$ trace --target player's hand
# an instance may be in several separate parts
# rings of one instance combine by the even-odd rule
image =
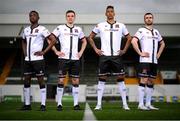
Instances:
[[[96,49],[95,51],[99,56],[103,55],[103,51],[99,49]]]
[[[140,56],[143,57],[149,57],[149,53],[147,52],[141,52]]]
[[[127,52],[123,50],[118,50],[119,55],[121,56],[125,54]]]
[[[65,55],[66,54],[60,51],[57,51],[55,54],[59,57],[64,57]]]
[[[157,53],[156,58],[159,59],[160,55],[159,56]]]
[[[81,58],[82,54],[80,51],[78,54],[77,52],[77,57],[80,58]]]
[[[34,55],[39,56],[41,56],[45,54],[43,51],[38,51],[34,53]]]

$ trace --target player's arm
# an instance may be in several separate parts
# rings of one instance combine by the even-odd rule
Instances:
[[[134,49],[140,56],[145,57],[149,57],[149,53],[145,52],[141,52],[139,48],[138,42],[138,38],[134,37],[133,38],[131,42],[132,45]]]
[[[48,43],[49,43],[47,47],[43,52],[45,53],[51,49],[55,44],[57,40],[56,39],[51,33],[50,36],[47,37],[47,39]]]
[[[78,54],[79,59],[82,55],[86,47],[87,43],[85,36],[83,39],[82,37],[81,43],[82,41],[82,45],[80,50]]]
[[[27,56],[26,47],[27,49],[27,44],[25,39],[22,39],[22,47],[24,56]]]
[[[127,40],[125,45],[122,51],[120,51],[120,55],[122,55],[126,53],[128,49],[131,44],[132,36],[131,38],[130,34],[128,34],[124,37],[126,37],[126,41]]]
[[[162,39],[162,41],[160,41],[159,45],[160,43],[160,46],[157,54],[157,58],[158,60],[161,55],[165,47],[165,43]]]
[[[91,33],[88,38],[88,40],[90,44],[94,50],[99,56],[103,54],[103,51],[102,51],[96,47],[94,40],[94,39],[96,35],[96,33],[92,32]]]
[[[50,35],[45,39],[50,41],[47,43],[49,43],[47,47],[42,51],[35,52],[34,55],[41,56],[48,52],[56,42],[56,39],[55,39]]]
[[[54,45],[53,44],[52,49],[57,56],[63,56],[66,55],[62,52],[58,51]],[[49,36],[53,38],[53,39],[57,40],[54,34],[52,34]],[[50,45],[50,40],[48,38],[47,40]],[[56,42],[57,42],[57,41],[56,40]]]

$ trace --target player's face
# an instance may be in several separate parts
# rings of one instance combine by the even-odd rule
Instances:
[[[31,12],[29,15],[29,19],[32,24],[38,23],[39,17],[35,12]]]
[[[108,20],[110,19],[114,19],[115,14],[114,9],[110,8],[106,10],[106,14],[104,15],[106,15]]]
[[[72,24],[74,23],[75,19],[75,14],[73,13],[67,13],[66,16],[67,23]]]
[[[144,17],[144,21],[146,25],[152,25],[153,23],[153,16],[150,14],[149,14]]]

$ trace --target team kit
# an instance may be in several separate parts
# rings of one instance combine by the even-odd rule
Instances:
[[[151,98],[153,93],[154,87],[153,83],[155,78],[156,78],[158,61],[165,47],[164,41],[162,37],[157,29],[153,28],[153,23],[154,17],[152,13],[144,13],[144,26],[138,29],[133,38],[128,31],[125,24],[117,22],[115,19],[115,12],[114,7],[110,5],[106,7],[105,13],[106,19],[105,21],[97,24],[92,31],[88,37],[85,37],[81,27],[75,25],[75,21],[76,15],[75,11],[69,10],[65,13],[66,23],[58,26],[51,32],[44,26],[38,24],[39,18],[39,13],[36,11],[30,11],[29,16],[29,20],[31,25],[27,27],[23,30],[22,37],[22,46],[24,57],[24,86],[23,90],[24,94],[24,104],[20,110],[32,110],[31,106],[30,95],[30,91],[32,74],[36,76],[39,85],[41,97],[40,111],[46,111],[46,93],[47,93],[45,80],[44,79],[45,68],[45,64],[43,55],[47,53],[51,49],[58,58],[58,76],[56,93],[57,95],[57,111],[62,111],[63,109],[62,99],[64,91],[64,82],[67,72],[72,82],[73,110],[82,110],[78,102],[79,93],[80,71],[80,59],[88,43],[89,43],[99,57],[99,65],[97,91],[97,104],[94,110],[103,110],[102,99],[104,91],[106,81],[110,75],[115,76],[120,94],[122,98],[122,108],[127,111],[130,110],[126,98],[126,86],[124,80],[125,76],[125,72],[121,57],[126,53],[131,44],[139,56],[139,67],[138,74],[139,78],[138,95],[138,104],[137,108],[140,110],[160,110],[151,104]],[[100,38],[101,48],[97,47],[94,41],[95,36],[99,34]],[[122,41],[122,37],[126,37],[126,42],[124,47],[120,49]],[[43,49],[44,41],[47,41],[48,43],[47,47]],[[60,48],[59,50],[55,45],[58,39]],[[81,47],[78,51],[78,44],[79,40],[81,43]],[[144,102],[144,96],[146,97]]]

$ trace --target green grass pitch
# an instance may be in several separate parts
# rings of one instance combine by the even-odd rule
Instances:
[[[85,105],[81,103],[80,105],[82,109],[83,110],[74,111],[73,108],[73,104],[74,103],[70,102],[63,103],[63,111],[61,112],[59,112],[55,109],[57,109],[57,104],[54,102],[48,102],[47,105],[47,111],[43,112],[38,110],[40,109],[40,103],[32,103],[32,110],[30,111],[20,111],[19,109],[21,108],[22,104],[21,102],[3,102],[1,103],[0,104],[0,120],[12,120],[10,119],[17,120],[73,120],[81,120],[83,119],[84,111],[84,107]]]
[[[99,111],[95,111],[93,110],[95,106],[96,102],[90,102],[89,104],[97,120],[180,120],[180,103],[153,103],[155,106],[160,108],[160,110],[158,111],[141,111],[137,109],[137,103],[129,103],[129,107],[132,109],[130,111],[126,111],[121,108],[123,107],[120,107],[121,102],[103,102],[103,110]],[[63,102],[63,111],[59,113],[56,109],[56,103],[54,102],[47,102],[47,110],[48,111],[44,112],[39,111],[40,103],[32,103],[32,110],[30,111],[19,111],[18,109],[22,106],[22,102],[4,102],[0,103],[0,120],[9,120],[13,119],[14,120],[83,120],[84,115],[85,103],[80,103],[82,110],[78,111],[74,111],[73,108],[73,103],[71,102]]]
[[[126,111],[121,108],[123,107],[120,107],[120,103],[108,102],[110,103],[106,102],[102,104],[104,105],[103,106],[102,111],[94,111],[95,104],[94,103],[90,103],[91,108],[93,111],[95,115],[98,120],[179,120],[180,118],[180,103],[153,103],[153,105],[161,109],[157,111],[153,110],[154,111],[142,111],[137,109],[137,103],[129,103],[130,111]]]

